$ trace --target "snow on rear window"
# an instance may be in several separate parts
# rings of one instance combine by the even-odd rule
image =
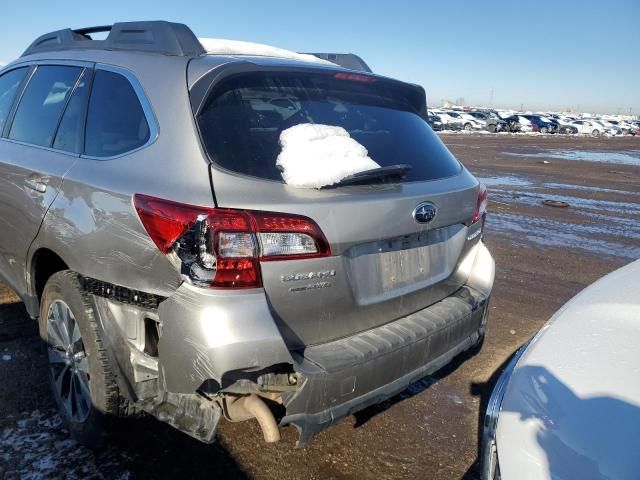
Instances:
[[[280,136],[280,143],[282,150],[277,159],[276,165],[282,170],[282,176],[286,184],[301,188],[320,188],[337,183],[345,177],[364,171],[377,168],[381,166],[369,157],[367,149],[351,137],[343,127],[306,123],[291,127],[283,131]]]

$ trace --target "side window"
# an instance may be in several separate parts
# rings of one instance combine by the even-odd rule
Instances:
[[[9,71],[0,77],[0,135],[1,135],[5,125],[20,85],[29,69],[25,67]]]
[[[17,109],[8,138],[40,146],[50,146],[63,109],[82,69],[78,67],[62,66],[42,66],[37,69],[29,83]]]
[[[117,73],[101,70],[97,70],[94,77],[93,86],[88,108],[84,155],[98,157],[110,157],[130,151],[144,145],[150,139],[150,129],[137,95],[127,78]]]
[[[60,123],[53,146],[54,148],[74,153],[81,153],[84,130],[84,108],[87,91],[86,85],[87,79],[87,74],[85,73],[78,84],[69,101]]]

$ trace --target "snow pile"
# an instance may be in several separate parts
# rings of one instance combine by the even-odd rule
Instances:
[[[264,56],[303,61],[328,65],[336,67],[334,63],[319,58],[313,55],[299,53],[267,45],[249,42],[233,40],[205,38],[198,38],[200,42],[207,54]]]
[[[359,172],[379,168],[381,166],[371,159],[366,148],[351,137],[343,127],[305,123],[286,129],[281,133],[279,141],[282,149],[277,159],[276,164],[282,172],[283,180],[289,185],[300,188],[320,188],[337,183],[344,178]]]

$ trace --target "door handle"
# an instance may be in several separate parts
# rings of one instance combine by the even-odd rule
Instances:
[[[45,193],[47,189],[47,187],[46,183],[30,178],[26,180],[25,181],[25,185],[29,188],[37,192],[41,193]]]

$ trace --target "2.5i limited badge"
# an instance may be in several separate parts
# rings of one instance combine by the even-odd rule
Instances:
[[[310,272],[282,275],[280,279],[284,282],[299,281],[305,280],[320,279],[332,277],[336,275],[336,270],[326,270],[328,271]]]
[[[319,279],[325,279],[336,276],[336,270],[326,270],[328,271],[310,272],[282,275],[280,279],[284,282],[305,281]],[[301,292],[310,290],[314,290],[331,287],[333,283],[326,281],[319,281],[314,283],[303,285],[293,286],[288,290],[291,292]]]

